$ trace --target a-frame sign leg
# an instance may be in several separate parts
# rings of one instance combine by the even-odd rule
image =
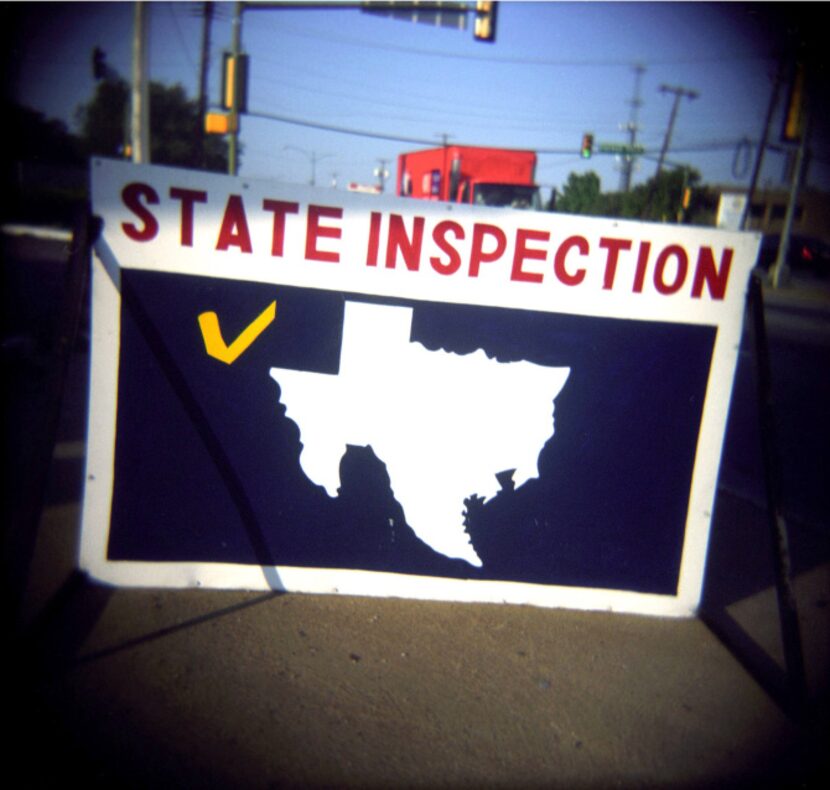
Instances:
[[[783,649],[784,653],[789,703],[794,713],[800,718],[807,711],[808,695],[803,650],[796,601],[792,583],[788,529],[783,511],[780,492],[781,475],[772,391],[772,379],[764,309],[763,291],[761,275],[755,272],[750,280],[749,311],[752,320],[760,422],[760,435],[762,448],[767,516],[773,552],[772,556]]]
[[[784,671],[779,665],[732,616],[726,608],[732,601],[719,599],[717,591],[719,579],[711,579],[712,592],[705,596],[700,616],[703,621],[753,677],[792,719],[803,724],[809,724],[809,699],[797,606],[792,582],[788,528],[783,512],[780,487],[780,462],[773,401],[770,355],[765,318],[762,280],[759,274],[753,273],[747,298],[748,333],[754,373],[765,495],[764,507],[766,518],[781,640],[784,657]]]
[[[46,495],[70,361],[77,339],[83,311],[89,268],[91,246],[97,233],[98,222],[86,206],[76,216],[68,260],[49,349],[49,365],[43,378],[42,395],[35,407],[38,412],[38,422],[29,438],[31,463],[25,474],[23,489],[16,493],[16,501],[5,536],[5,574],[6,596],[4,601],[9,622],[16,634],[26,641],[29,648],[35,632],[42,629],[37,625],[23,629],[22,610]],[[53,610],[55,602],[64,599],[67,590],[77,590],[81,574],[76,570],[46,609]]]

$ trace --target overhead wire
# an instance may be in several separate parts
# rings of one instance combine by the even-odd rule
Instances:
[[[561,60],[541,58],[497,58],[458,53],[443,53],[431,50],[424,50],[397,45],[362,41],[335,35],[319,35],[280,27],[280,32],[304,37],[319,38],[362,47],[417,54],[453,57],[476,61],[484,59],[497,62],[515,62],[530,65],[631,66],[627,59],[604,60]],[[282,113],[271,113],[263,111],[260,116],[298,125],[373,138],[401,141],[423,141],[416,136],[349,129],[345,126],[326,125]],[[334,90],[328,87],[320,89],[301,85],[287,85],[282,81],[282,86],[290,91],[325,93],[352,103],[357,102],[363,105],[382,105],[386,110],[383,115],[383,120],[390,120],[388,103],[377,97],[377,91],[371,96],[357,96],[352,93]],[[552,123],[547,117],[519,117],[513,112],[509,129],[515,132],[525,131],[530,134],[542,134],[544,125]],[[716,58],[694,58],[650,61],[650,65],[677,63],[722,62],[766,58],[748,55]],[[505,131],[502,116],[476,112],[475,116],[489,123],[489,128]],[[684,146],[686,151],[716,150],[717,145],[701,144]],[[408,101],[405,107],[400,106],[400,94],[396,98],[396,109],[406,109],[419,113],[422,108]],[[558,127],[566,126],[565,120],[558,114],[556,121]],[[273,83],[274,79],[258,75],[257,80]],[[572,125],[582,127],[586,122],[574,118]],[[705,120],[697,122],[701,127],[711,125]],[[464,112],[464,120],[470,120],[471,112]],[[725,144],[731,148],[736,144],[734,139]],[[400,121],[412,121],[417,120],[399,116]],[[603,126],[601,122],[589,124],[596,128]],[[459,108],[454,101],[452,109],[458,112]]]
[[[175,31],[179,40],[186,59],[191,67],[196,68],[196,60],[191,53],[190,48],[182,30],[179,20],[174,9],[176,3],[166,4],[168,13],[172,20]]]
[[[251,110],[246,114],[251,117],[335,133],[420,145],[436,147],[436,140],[414,136],[352,128],[267,112]],[[738,142],[752,142],[743,136],[740,140],[720,140],[675,147],[670,150],[674,153],[711,152],[721,150],[729,150],[735,147]],[[537,154],[573,155],[574,147],[561,148],[549,147],[538,147],[534,149]],[[656,147],[653,151],[646,150],[643,155],[656,154],[658,150]],[[471,141],[462,144],[473,144]]]
[[[456,51],[450,52],[412,47],[399,44],[362,40],[335,34],[321,34],[297,29],[282,23],[274,35],[290,34],[297,37],[323,40],[335,44],[427,57],[466,61],[533,66],[594,68],[631,67],[633,60],[626,58],[543,58],[500,56]],[[437,145],[434,134],[430,139],[416,135],[357,128],[344,124],[324,123],[286,113],[278,113],[261,110],[248,113],[253,117],[327,132],[357,136],[365,138],[432,147]],[[760,61],[772,60],[773,56],[761,54],[735,54],[726,56],[653,59],[644,64],[650,67],[671,65]],[[672,154],[714,152],[733,149],[746,138],[739,139],[715,140],[684,144],[677,141],[672,148]],[[513,119],[512,130],[542,133],[542,129],[529,130],[528,124],[535,126],[551,123],[544,118]],[[535,149],[538,154],[574,156],[574,148],[527,146]],[[343,93],[342,98],[346,101],[374,104],[382,103],[388,108],[382,119],[389,121],[388,105],[376,97],[357,97]],[[313,92],[313,88],[295,85],[290,90]],[[418,112],[418,106],[398,108]],[[477,112],[478,117],[490,121],[491,117]],[[342,92],[323,89],[328,93],[338,95]],[[563,118],[557,116],[557,125],[562,125]],[[702,126],[708,126],[707,121],[697,122]],[[637,58],[637,63],[643,63],[642,58]],[[263,53],[264,59],[269,60],[268,55]],[[656,144],[653,153],[660,147]]]
[[[746,54],[726,56],[675,58],[644,60],[640,58],[578,59],[534,58],[451,51],[426,49],[395,44],[388,44],[345,36],[309,32],[281,23],[277,29],[278,33],[289,33],[294,36],[316,39],[368,49],[389,51],[404,54],[460,60],[478,61],[507,64],[538,66],[542,65],[566,67],[576,66],[585,67],[607,67],[632,66],[636,61],[648,67],[674,65],[693,65],[707,63],[719,63],[774,60],[775,55],[757,54]]]

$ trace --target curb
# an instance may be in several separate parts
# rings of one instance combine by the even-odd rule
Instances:
[[[763,296],[765,308],[792,312],[825,313],[830,314],[830,291],[817,289],[788,287],[775,289],[765,285],[763,291]]]
[[[31,236],[42,239],[68,242],[72,240],[72,231],[63,229],[17,224],[5,224],[0,227],[0,232],[10,236]]]

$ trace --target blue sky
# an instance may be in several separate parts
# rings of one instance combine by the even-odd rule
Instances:
[[[243,14],[242,42],[251,59],[249,106],[256,116],[243,117],[241,174],[307,184],[314,168],[318,185],[374,182],[374,169],[384,166],[391,173],[386,189],[393,189],[396,155],[423,146],[399,140],[339,133],[319,127],[337,127],[440,144],[443,134],[450,142],[534,149],[540,152],[537,180],[546,188],[563,186],[570,172],[597,171],[607,192],[620,187],[620,168],[613,154],[580,160],[578,150],[583,132],[593,132],[597,143],[625,143],[635,88],[635,63],[645,66],[641,79],[638,142],[656,157],[665,136],[673,99],[657,89],[664,84],[698,91],[699,99],[681,101],[668,161],[697,167],[706,183],[748,184],[750,159],[735,154],[741,138],[759,139],[770,95],[779,30],[767,20],[765,3],[548,3],[502,2],[494,45],[473,41],[471,26],[462,31],[378,17],[355,10],[256,10]],[[109,64],[127,78],[130,72],[133,3],[32,3],[18,39],[9,82],[16,100],[71,124],[77,106],[92,96],[91,51],[97,45],[106,51]],[[150,78],[167,83],[181,83],[193,98],[197,92],[201,34],[200,3],[150,2]],[[218,102],[221,53],[231,45],[232,4],[218,3],[211,39],[210,102]],[[761,184],[782,185],[783,156],[770,153]],[[828,166],[815,158],[809,173],[812,184],[830,186]],[[642,158],[634,174],[635,185],[654,175],[656,158]],[[307,122],[310,127],[259,116],[273,116]]]

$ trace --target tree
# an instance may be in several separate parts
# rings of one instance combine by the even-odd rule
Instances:
[[[665,170],[645,183],[627,192],[600,193],[600,178],[593,172],[582,174],[571,173],[556,204],[556,211],[588,215],[668,222],[683,222],[701,224],[712,224],[717,199],[710,191],[700,186],[700,174],[692,168],[679,168],[671,170]],[[691,190],[689,206],[683,207],[684,194],[687,188]]]
[[[631,197],[627,206],[625,216],[658,221],[675,221],[681,211],[685,189],[694,187],[700,182],[700,174],[691,168],[678,168],[671,170],[663,170],[643,185],[637,187],[630,193]]]
[[[15,104],[9,104],[3,116],[10,121],[10,134],[4,154],[4,158],[10,154],[18,161],[33,161],[74,165],[84,164],[81,141],[69,132],[66,125],[62,121],[47,118],[40,112]]]
[[[578,214],[597,215],[602,213],[602,199],[599,176],[595,172],[591,171],[584,174],[571,173],[563,189],[561,196],[557,198],[556,209],[561,212]]]
[[[150,159],[152,163],[227,172],[227,146],[216,136],[203,136],[200,131],[203,120],[200,116],[198,102],[188,98],[182,85],[167,86],[156,82],[150,82]],[[99,82],[93,99],[79,108],[77,118],[89,154],[113,157],[124,157],[128,140],[129,118],[129,86],[123,79],[115,78]]]
[[[3,183],[5,187],[0,202],[0,220],[68,225],[86,195],[86,162],[82,141],[70,132],[62,121],[47,118],[41,113],[12,102],[4,102],[4,117],[7,121],[8,139],[0,157]]]
[[[128,142],[128,130],[129,86],[123,79],[109,79],[98,82],[94,98],[89,102],[80,106],[76,112],[76,119],[88,154],[109,157],[119,157],[124,156],[125,147]]]

